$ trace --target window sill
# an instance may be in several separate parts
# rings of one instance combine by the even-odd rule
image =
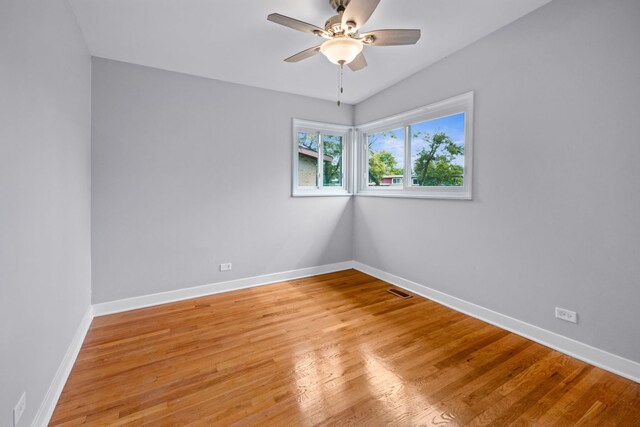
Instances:
[[[311,191],[296,191],[292,193],[292,197],[350,197],[354,194],[344,191],[325,191],[313,190]]]
[[[465,192],[431,192],[407,191],[403,191],[383,190],[375,191],[368,190],[370,191],[360,191],[355,194],[357,196],[372,197],[395,198],[428,199],[464,200],[472,200],[472,196]]]

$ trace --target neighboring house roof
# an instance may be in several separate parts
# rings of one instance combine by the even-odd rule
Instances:
[[[306,148],[302,147],[298,147],[298,151],[299,153],[310,157],[317,158],[318,158],[318,154],[316,151]],[[326,162],[332,162],[333,160],[333,156],[323,155],[324,159],[322,159]]]
[[[383,179],[386,178],[403,178],[403,175],[386,175],[382,177]]]

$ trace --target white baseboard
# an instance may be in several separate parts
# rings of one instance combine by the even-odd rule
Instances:
[[[37,412],[31,427],[43,427],[47,426],[54,411],[59,398],[61,394],[78,355],[93,318],[92,306],[89,306],[81,322],[53,379]]]
[[[580,342],[491,310],[400,277],[369,266],[354,260],[352,268],[402,288],[446,306],[499,327],[586,362],[636,382],[640,382],[640,363],[624,358]]]
[[[168,303],[204,296],[252,287],[270,284],[282,281],[291,280],[348,269],[352,268],[352,261],[346,261],[337,263],[257,276],[246,278],[210,284],[153,294],[107,302],[92,305],[94,316],[99,316]]]

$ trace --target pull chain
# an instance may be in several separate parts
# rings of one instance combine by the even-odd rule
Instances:
[[[341,100],[340,102],[341,95],[343,92],[343,71],[344,61],[340,61],[339,66],[340,64],[339,75],[339,88],[337,104],[339,107],[341,104]]]

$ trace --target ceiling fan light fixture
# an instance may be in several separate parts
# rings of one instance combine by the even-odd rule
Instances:
[[[361,52],[363,48],[363,45],[361,41],[348,37],[335,37],[325,41],[320,48],[320,52],[326,56],[333,64],[348,64],[354,60]]]

